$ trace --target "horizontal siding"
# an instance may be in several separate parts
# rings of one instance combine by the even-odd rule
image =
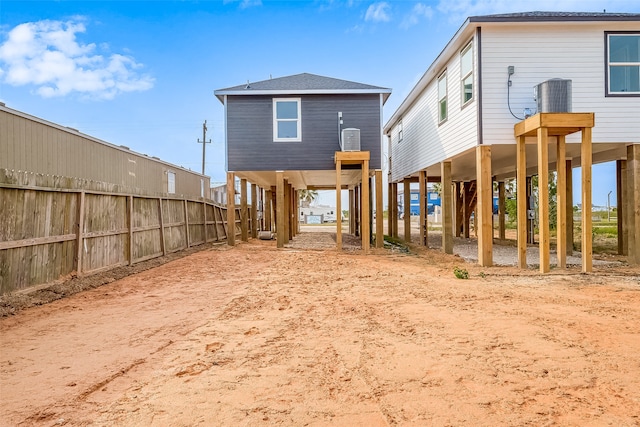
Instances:
[[[564,24],[483,26],[482,32],[483,60],[483,123],[485,144],[514,144],[513,127],[518,120],[512,117],[507,106],[507,66],[512,65],[516,67],[510,96],[512,111],[519,117],[523,117],[523,108],[537,109],[533,96],[533,87],[541,82],[554,78],[572,79],[572,112],[594,112],[596,119],[593,135],[593,142],[640,142],[640,97],[605,97],[605,40],[604,31],[639,29],[637,23],[616,22],[607,24]],[[568,141],[579,141],[579,135],[569,136]]]
[[[134,192],[167,193],[166,172],[170,170],[176,173],[176,193],[200,198],[202,176],[155,160],[132,152],[123,151],[47,124],[4,111],[0,111],[0,168],[32,172],[37,174],[52,175],[83,179],[119,185],[130,189]],[[205,178],[205,188],[209,188],[209,178]]]
[[[323,95],[301,96],[302,142],[273,142],[272,96],[227,96],[227,142],[228,170],[233,171],[308,170],[335,170],[334,158],[335,152],[340,150],[338,135],[338,111],[343,113],[343,128],[360,128],[362,150],[371,152],[370,168],[379,170],[381,162],[381,146],[380,97],[376,94],[369,95]]]
[[[392,181],[397,181],[418,171],[452,157],[473,147],[477,144],[477,50],[474,44],[474,99],[463,107],[461,98],[460,61],[459,50],[451,58],[446,66],[447,76],[448,120],[439,126],[438,119],[437,78],[433,79],[416,101],[405,113],[402,118],[404,140],[398,142],[398,124],[394,125],[392,129],[391,147]],[[443,72],[444,68],[438,71],[437,76]]]

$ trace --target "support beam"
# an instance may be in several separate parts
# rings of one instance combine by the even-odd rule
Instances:
[[[628,259],[630,263],[636,265],[640,264],[640,144],[635,144],[627,146],[627,193],[629,209],[627,218],[628,228]]]
[[[240,193],[241,201],[240,199],[241,215],[241,239],[244,243],[248,241],[249,231],[249,216],[248,212],[247,189],[247,180],[243,178],[241,180]]]
[[[369,253],[371,236],[370,223],[370,196],[369,173],[369,160],[364,160],[362,168],[362,202],[361,206],[362,214],[362,223],[361,227],[362,231],[362,247],[365,254]]]
[[[342,221],[340,212],[342,208],[341,203],[341,193],[342,189],[341,184],[341,160],[337,159],[336,160],[336,209],[338,213],[336,216],[336,249],[341,252],[342,248]],[[352,219],[350,216],[350,222]]]
[[[258,232],[258,196],[257,188],[256,184],[251,183],[251,238],[257,238]]]
[[[518,257],[518,267],[522,269],[527,269],[526,253],[527,245],[527,227],[528,223],[527,218],[527,192],[526,161],[526,154],[525,137],[521,136],[517,138],[517,154],[516,159],[517,181],[517,235]]]
[[[464,190],[463,182],[456,181],[454,185],[454,237],[462,237],[463,233],[464,225],[464,213],[465,211],[463,205],[464,198],[462,193]]]
[[[383,193],[382,170],[375,170],[375,175],[376,195],[375,193],[376,207],[375,226],[376,230],[375,247],[378,248],[384,248],[383,213]],[[340,211],[336,214],[340,215]]]
[[[586,127],[582,129],[581,154],[582,192],[582,272],[585,273],[592,271],[592,172],[592,127]]]
[[[405,242],[410,243],[411,241],[411,202],[410,179],[403,179],[403,199],[404,239]]]
[[[420,228],[420,244],[428,248],[428,216],[427,193],[427,179],[428,179],[426,170],[420,170],[419,173],[419,196],[420,204],[419,208],[420,212]]]
[[[574,234],[573,205],[573,197],[572,160],[570,159],[566,161],[566,193],[567,201],[566,224],[566,235],[567,243],[566,252],[567,256],[573,256]]]
[[[284,173],[280,171],[276,171],[276,202],[275,206],[276,226],[276,232],[277,248],[283,248],[285,244],[285,234],[286,230],[285,225],[286,220],[285,207],[285,186]]]
[[[265,230],[271,231],[272,229],[272,190],[265,190],[264,207],[264,224]]]
[[[453,209],[452,208],[452,196],[451,165],[451,161],[441,162],[441,185],[442,195],[441,199],[442,215],[442,251],[448,254],[453,254],[453,243],[452,220]]]
[[[556,152],[557,192],[556,196],[557,204],[557,224],[556,228],[557,232],[556,246],[557,260],[557,264],[558,268],[566,268],[567,239],[566,226],[567,209],[566,178],[566,139],[564,135],[557,136]]]
[[[618,255],[628,256],[628,238],[629,240],[627,221],[628,200],[627,187],[627,164],[626,160],[618,160],[616,163],[616,168],[617,218],[618,242]]]
[[[353,188],[352,188],[348,190],[349,198],[349,234],[355,235],[355,192]]]
[[[394,238],[398,238],[398,183],[392,183],[392,193],[391,197],[389,201],[390,205],[391,225],[390,235],[394,237]]]
[[[471,194],[470,190],[471,182],[461,182],[462,198],[462,216],[463,220],[462,227],[462,237],[466,238],[470,238],[470,227],[471,205]]]
[[[505,181],[499,181],[498,184],[498,236],[500,240],[506,240],[506,214],[505,191]]]
[[[290,218],[291,204],[291,186],[286,178],[284,181],[284,203],[282,211],[283,215],[284,225],[284,243],[287,244],[291,241],[291,231],[290,226],[291,222]]]
[[[538,173],[538,192],[539,214],[538,225],[539,223],[539,245],[540,267],[539,269],[541,273],[546,273],[550,271],[550,247],[549,196],[548,149],[548,129],[544,127],[537,128]]]
[[[492,265],[493,231],[492,221],[493,217],[493,184],[491,172],[491,146],[487,145],[481,145],[476,147],[476,165],[477,197],[476,210],[477,215],[476,223],[476,227],[478,239],[478,263],[480,266],[487,267]]]
[[[361,222],[360,212],[361,198],[361,188],[358,184],[354,188],[354,236],[361,236],[360,230]]]
[[[236,222],[235,213],[235,174],[232,172],[227,172],[227,238],[227,242],[229,246],[235,246],[235,220]]]

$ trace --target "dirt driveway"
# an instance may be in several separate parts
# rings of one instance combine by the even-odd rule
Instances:
[[[275,242],[252,241],[230,249],[224,246],[208,249],[106,285],[0,319],[0,425],[195,426],[246,426],[265,425],[308,426],[543,425],[640,426],[640,269],[596,268],[595,274],[583,275],[577,270],[540,276],[534,270],[523,273],[511,267],[479,268],[458,258],[418,247],[408,254],[379,249],[367,257],[355,251],[275,249]],[[456,266],[469,270],[469,280],[458,280],[452,272]]]

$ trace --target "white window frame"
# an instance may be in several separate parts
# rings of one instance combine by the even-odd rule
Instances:
[[[442,124],[447,121],[448,115],[448,96],[447,73],[446,69],[437,77],[437,96],[438,102],[437,106],[438,116],[438,123]],[[441,96],[440,91],[440,84],[443,79],[444,81],[444,87],[445,91],[443,96]],[[441,115],[442,111],[442,104],[444,100],[445,106],[445,110],[444,117]]]
[[[474,69],[473,46],[473,40],[465,46],[460,53],[460,69],[461,79],[460,83],[461,91],[461,108],[472,102],[474,98],[474,90],[473,73]],[[464,74],[462,69],[463,59],[467,54],[471,55],[471,66],[468,72]],[[465,81],[469,78],[471,78],[471,97],[467,100],[465,100]]]
[[[605,32],[605,37],[606,51],[605,55],[606,71],[606,96],[631,96],[635,97],[640,96],[640,91],[628,92],[611,91],[611,67],[638,67],[640,71],[640,58],[638,62],[616,62],[612,64],[610,60],[611,55],[610,42],[612,36],[619,37],[640,37],[640,32],[617,32],[614,31],[610,32]]]
[[[399,122],[398,129],[398,141],[399,143],[403,141],[403,123],[402,118]]]
[[[175,172],[171,171],[167,171],[167,193],[170,194],[175,194],[176,192],[176,176]]]
[[[273,98],[273,138],[274,142],[298,142],[302,141],[301,134],[301,123],[302,119],[301,114],[301,98]],[[277,119],[277,103],[280,102],[293,102],[293,101],[297,102],[297,119]],[[281,122],[293,122],[293,121],[297,122],[297,137],[293,138],[278,138],[278,123]]]

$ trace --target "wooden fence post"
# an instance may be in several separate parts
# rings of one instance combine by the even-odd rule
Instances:
[[[127,196],[127,203],[128,235],[128,261],[129,265],[133,265],[133,196]]]
[[[190,246],[189,224],[188,217],[188,208],[187,206],[188,202],[185,198],[185,200],[183,200],[184,211],[184,215],[185,221],[184,220],[185,228],[186,244],[186,248],[189,248]]]
[[[85,192],[81,190],[78,194],[77,209],[77,227],[76,250],[76,271],[78,276],[80,276],[82,272],[83,253],[84,241],[83,237],[84,221],[84,214]]]
[[[163,213],[162,198],[158,198],[159,217],[160,227],[160,240],[161,248],[163,256],[167,255],[166,254],[166,248],[165,237],[164,228]]]

